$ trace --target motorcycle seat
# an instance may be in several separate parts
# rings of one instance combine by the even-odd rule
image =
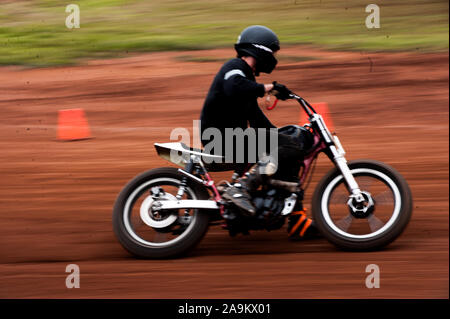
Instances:
[[[201,159],[204,164],[206,169],[213,172],[228,171],[235,170],[237,166],[235,163],[226,163],[223,156],[214,155],[206,153],[201,149],[190,147],[183,143],[177,142],[172,143],[153,143],[156,149],[159,156],[171,162],[180,166],[184,166],[189,155],[196,155],[201,158]]]

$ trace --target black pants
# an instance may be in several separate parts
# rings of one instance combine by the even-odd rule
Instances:
[[[298,139],[294,139],[290,136],[282,133],[275,133],[277,136],[266,134],[266,139],[265,150],[267,150],[271,158],[276,159],[277,171],[272,177],[273,178],[288,181],[297,181],[299,172],[304,158],[303,144]],[[248,139],[244,139],[244,146],[245,152],[243,161],[236,161],[236,147],[233,156],[233,162],[231,165],[236,172],[241,175],[253,164],[262,158],[260,158],[259,154],[249,154],[249,143]],[[277,138],[278,143],[275,149],[270,149],[270,138]],[[219,155],[226,156],[225,147],[223,147],[221,152],[214,152],[214,155]],[[216,166],[212,163],[207,166],[210,170],[214,171]],[[207,145],[209,141],[202,140],[203,147]],[[253,148],[258,153],[257,147],[252,147]],[[221,144],[225,146],[225,141]]]

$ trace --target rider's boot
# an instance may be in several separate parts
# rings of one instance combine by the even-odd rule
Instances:
[[[250,217],[256,215],[256,209],[252,202],[250,193],[256,191],[260,186],[264,184],[269,177],[275,173],[276,169],[276,165],[269,161],[261,161],[256,164],[241,178],[224,192],[223,197],[233,202],[236,206],[240,208],[243,214]]]
[[[288,233],[289,239],[294,240],[299,240],[310,239],[320,237],[320,233],[317,229],[313,220],[307,217],[306,211],[301,204],[298,205],[301,207],[296,207],[296,211],[292,213],[289,217],[288,226]]]

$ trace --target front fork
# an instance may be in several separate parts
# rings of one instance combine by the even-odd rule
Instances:
[[[345,157],[345,151],[342,146],[339,139],[336,135],[332,136],[324,121],[323,120],[322,116],[318,114],[314,114],[311,119],[313,123],[316,123],[318,128],[320,132],[323,137],[326,144],[330,145],[326,153],[329,157],[334,162],[341,172],[348,186],[348,188],[351,194],[350,196],[350,200],[354,199],[357,203],[361,203],[365,201],[365,199],[360,189],[347,164],[347,161]]]
[[[361,191],[358,184],[355,179],[350,169],[347,164],[345,157],[345,152],[343,149],[337,136],[334,136],[334,141],[336,146],[330,146],[329,149],[331,154],[336,165],[341,172],[343,177],[345,180],[348,187],[349,192],[351,193],[347,202],[347,204],[353,217],[358,218],[365,218],[369,216],[373,211],[374,201],[370,193],[366,191]]]
[[[347,161],[345,157],[345,153],[341,146],[340,149],[335,146],[330,146],[330,150],[333,156],[333,160],[338,168],[341,172],[345,180],[352,197],[358,202],[362,202],[366,200],[365,199],[358,184],[355,179],[350,169],[347,164]],[[338,140],[336,136],[334,138]]]

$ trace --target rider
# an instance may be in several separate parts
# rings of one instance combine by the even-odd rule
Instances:
[[[202,143],[205,147],[209,141],[203,134],[207,128],[217,128],[225,137],[225,129],[230,128],[234,129],[239,128],[245,130],[249,126],[256,129],[274,129],[275,127],[267,118],[257,104],[257,98],[262,97],[267,93],[274,93],[278,99],[284,100],[289,98],[290,91],[283,85],[274,82],[270,84],[258,84],[254,78],[262,72],[270,74],[278,63],[275,54],[280,48],[278,37],[273,31],[263,26],[256,25],[245,28],[241,33],[235,46],[237,57],[230,60],[224,64],[216,76],[211,86],[200,116]],[[302,148],[298,141],[294,141],[290,136],[278,133],[277,163],[272,162],[270,157],[262,158],[231,187],[226,190],[222,197],[231,201],[240,208],[243,214],[249,216],[254,216],[256,212],[249,193],[257,189],[271,178],[276,177],[285,180],[292,179],[293,175],[297,175],[304,155],[303,149],[309,141],[300,140],[305,144]],[[313,235],[316,231],[311,219],[307,218],[300,202],[289,218],[288,229],[290,238],[304,238]]]

